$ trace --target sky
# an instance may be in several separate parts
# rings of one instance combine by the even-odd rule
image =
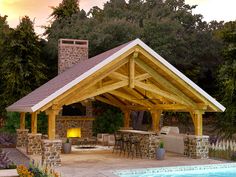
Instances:
[[[8,15],[8,23],[11,27],[15,27],[19,22],[20,17],[27,15],[35,22],[35,27],[37,34],[42,34],[44,30],[40,27],[47,24],[49,20],[49,16],[52,12],[51,6],[57,6],[63,0],[0,0],[0,16]],[[219,21],[223,20],[225,21],[236,20],[236,9],[235,11],[236,4],[236,0],[185,0],[185,2],[191,5],[199,5],[193,12],[202,14],[204,16],[204,20],[208,21],[215,20]],[[91,7],[96,6],[103,7],[103,4],[108,0],[80,0],[80,8],[88,11]]]

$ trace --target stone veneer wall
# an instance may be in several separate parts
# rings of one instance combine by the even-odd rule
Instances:
[[[61,160],[60,155],[61,157],[62,141],[60,140],[42,140],[42,163],[47,165],[54,166],[61,166]]]
[[[203,136],[187,135],[184,139],[184,155],[190,157],[190,158],[199,159],[205,159],[209,157],[208,155],[209,153],[209,136]]]
[[[137,134],[139,133],[135,134],[135,133],[131,135],[135,136],[137,139],[141,139],[140,146],[141,146],[142,158],[149,159],[156,159],[156,150],[159,145],[160,141],[160,137],[159,139],[158,135],[154,134]]]
[[[27,146],[28,138],[28,134],[29,130],[27,129],[18,129],[16,130],[17,132],[17,139],[16,146],[19,147],[26,147]]]
[[[35,134],[29,133],[28,136],[27,150],[27,154],[30,155],[40,154],[40,156],[42,151],[41,146],[41,140],[42,134]]]
[[[79,40],[67,39],[61,39],[59,40],[58,51],[58,73],[61,73],[70,68],[81,61],[88,59],[88,41]]]
[[[66,138],[67,130],[67,129],[72,128],[81,128],[81,137],[92,137],[93,132],[92,131],[93,122],[94,118],[85,117],[77,116],[58,116],[56,120],[56,133],[60,139],[62,138]]]

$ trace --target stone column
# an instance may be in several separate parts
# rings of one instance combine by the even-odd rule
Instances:
[[[37,134],[29,133],[28,136],[27,152],[28,156],[29,155],[41,154],[42,150],[41,149],[41,142],[42,134]]]
[[[191,135],[187,135],[184,139],[184,155],[190,157],[190,158],[199,159],[205,159],[209,157],[208,155],[209,151],[209,136],[201,136]]]
[[[60,140],[42,140],[42,163],[47,165],[56,166],[61,166],[61,157],[60,159],[62,145],[62,141]]]
[[[15,130],[17,131],[17,141],[16,146],[19,147],[26,147],[27,146],[28,134],[29,130],[27,129],[19,129]]]

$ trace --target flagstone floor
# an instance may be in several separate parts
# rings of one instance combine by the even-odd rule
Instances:
[[[99,151],[74,151],[70,154],[62,154],[62,166],[55,169],[62,174],[62,176],[71,177],[106,177],[105,172],[114,170],[123,169],[146,168],[150,168],[168,166],[174,166],[193,165],[210,164],[223,163],[225,162],[211,159],[193,159],[187,158],[179,154],[167,153],[165,159],[160,161],[161,160],[152,160],[135,158],[133,159],[122,156],[119,156],[119,154],[113,154],[111,150],[103,150]]]
[[[62,177],[112,177],[105,173],[117,170],[127,169],[148,168],[153,168],[169,166],[199,165],[208,164],[226,163],[226,161],[222,161],[211,159],[195,159],[187,158],[182,155],[171,153],[166,153],[165,160],[153,160],[136,158],[132,159],[125,156],[114,153],[112,153],[112,148],[104,147],[99,147],[95,149],[85,150],[87,149],[79,149],[73,146],[71,154],[61,154],[62,162],[62,166],[55,168],[57,172],[61,173]],[[35,156],[28,156],[37,161],[41,161],[41,156]],[[25,154],[24,149],[19,150]]]

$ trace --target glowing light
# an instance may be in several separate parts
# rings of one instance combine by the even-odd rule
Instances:
[[[71,128],[67,130],[67,138],[72,138],[81,137],[81,128]]]

